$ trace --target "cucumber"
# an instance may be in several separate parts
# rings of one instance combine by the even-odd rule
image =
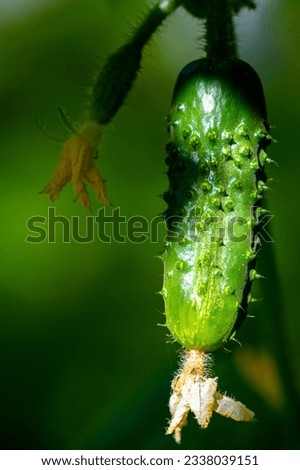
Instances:
[[[260,79],[252,67],[242,60],[232,58],[224,60],[205,58],[191,63],[180,72],[175,88],[169,120],[170,141],[167,145],[169,188],[164,197],[168,205],[165,215],[168,231],[164,257],[164,279],[162,292],[165,304],[166,324],[172,335],[184,348],[210,352],[222,347],[232,336],[245,318],[251,283],[257,276],[254,268],[259,244],[258,229],[261,197],[266,188],[264,167],[267,160],[265,151],[269,140],[265,101]]]

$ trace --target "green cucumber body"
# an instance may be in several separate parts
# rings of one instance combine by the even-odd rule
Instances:
[[[258,208],[264,184],[265,149],[268,129],[264,96],[261,83],[255,71],[246,63],[235,58],[219,61],[212,59],[201,59],[186,66],[178,78],[174,93],[171,111],[168,119],[171,139],[167,146],[169,170],[169,191],[164,195],[168,206],[165,216],[168,228],[168,236],[164,257],[164,283],[162,291],[165,303],[166,324],[175,339],[184,347],[209,352],[221,347],[231,336],[245,316],[245,310],[251,282],[257,249]]]

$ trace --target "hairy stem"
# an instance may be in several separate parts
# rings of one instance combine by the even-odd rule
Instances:
[[[235,57],[237,53],[236,48],[236,41],[233,20],[233,14],[230,0],[211,0],[207,5],[206,39],[207,57],[225,59],[229,57]]]
[[[122,105],[127,95],[131,89],[141,65],[142,52],[144,47],[151,37],[167,16],[171,14],[181,4],[180,0],[163,0],[150,10],[143,23],[137,27],[130,41],[119,49],[112,55],[107,60],[100,73],[93,90],[92,111],[92,119],[101,125],[109,123]]]

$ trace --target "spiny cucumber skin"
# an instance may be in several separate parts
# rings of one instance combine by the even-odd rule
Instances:
[[[176,84],[169,121],[171,140],[167,147],[169,168],[169,191],[164,195],[168,205],[166,213],[169,235],[164,256],[164,283],[162,291],[165,303],[166,324],[173,336],[184,348],[212,351],[225,344],[245,315],[245,299],[250,289],[249,271],[255,264],[257,238],[254,234],[258,221],[257,207],[261,198],[264,160],[268,128],[263,90],[256,72],[246,63],[235,58],[222,62],[211,59],[201,59],[190,64],[183,69]]]

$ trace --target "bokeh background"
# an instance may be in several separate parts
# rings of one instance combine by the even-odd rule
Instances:
[[[157,325],[164,322],[162,298],[155,294],[162,286],[162,263],[155,257],[163,248],[163,229],[158,243],[102,243],[97,240],[89,244],[63,243],[62,230],[58,226],[56,243],[27,243],[27,220],[34,215],[47,217],[49,207],[55,206],[57,214],[67,217],[79,216],[83,233],[87,214],[73,199],[72,189],[68,186],[54,205],[39,192],[48,181],[58,159],[60,145],[47,138],[36,123],[37,117],[49,133],[64,139],[69,136],[59,119],[55,107],[62,106],[73,121],[81,123],[87,103],[88,89],[104,58],[122,44],[146,8],[147,0],[0,0],[0,51],[1,257],[0,279],[1,301],[0,353],[1,359],[1,448],[6,449],[176,449],[173,439],[163,434],[167,423],[170,382],[177,367],[179,345],[167,342],[166,329]],[[192,416],[183,434],[181,449],[299,449],[300,326],[299,303],[300,258],[299,253],[299,131],[300,5],[298,0],[259,0],[256,12],[244,11],[237,19],[240,56],[254,66],[264,82],[270,121],[274,126],[273,135],[278,142],[270,147],[270,156],[279,164],[270,166],[271,189],[266,196],[266,203],[274,217],[269,226],[275,243],[265,244],[260,256],[258,270],[267,277],[254,287],[255,295],[263,300],[250,306],[250,317],[241,328],[238,338],[242,345],[230,342],[228,349],[216,352],[214,369],[222,390],[227,391],[256,412],[257,421],[253,424],[237,423],[215,415],[208,429],[201,432]],[[142,73],[127,101],[104,136],[98,162],[106,179],[109,197],[125,216],[141,215],[150,220],[165,209],[164,202],[157,197],[167,188],[164,160],[164,145],[167,141],[164,118],[168,113],[174,82],[181,68],[201,55],[202,26],[181,9],[161,29],[145,50]],[[94,216],[100,206],[92,196]]]

